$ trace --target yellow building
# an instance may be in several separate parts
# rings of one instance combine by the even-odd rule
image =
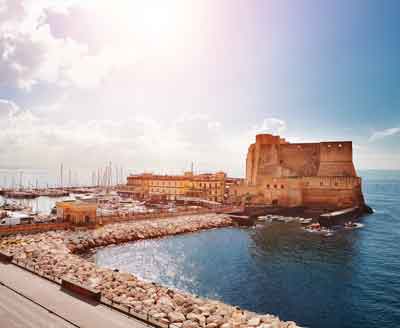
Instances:
[[[78,201],[65,201],[56,203],[57,213],[57,218],[70,223],[74,225],[85,225],[96,224],[96,218],[97,204],[93,203]]]
[[[195,175],[191,172],[187,172],[183,175],[158,175],[146,173],[136,175],[132,175],[127,178],[127,185],[120,189],[118,192],[130,194],[138,198],[161,198],[169,200],[175,200],[181,197],[196,197],[218,202],[223,202],[224,198],[226,173],[222,172],[218,172],[214,174],[201,174]]]

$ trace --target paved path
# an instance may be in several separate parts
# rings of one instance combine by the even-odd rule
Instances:
[[[54,315],[27,299],[17,294],[4,286],[0,286],[0,327],[15,328],[43,327],[44,328],[66,328],[75,327],[64,320]]]
[[[12,264],[5,264],[0,262],[0,327],[15,328],[19,327],[23,328],[27,327],[38,328],[78,327],[115,328],[123,328],[127,327],[138,328],[150,327],[140,321],[136,320],[106,306],[101,304],[92,304],[88,303],[60,290],[60,286],[35,275],[20,268]]]

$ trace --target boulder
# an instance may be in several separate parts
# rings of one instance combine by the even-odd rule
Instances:
[[[260,325],[261,321],[259,317],[254,317],[250,319],[247,324],[250,326],[254,327]]]
[[[186,321],[186,318],[182,313],[178,312],[171,312],[167,314],[170,321],[171,322],[182,322]]]
[[[187,320],[183,322],[182,327],[183,328],[197,328],[200,326],[197,323],[190,320]]]
[[[209,324],[216,324],[218,326],[223,324],[224,322],[224,318],[222,316],[218,315],[212,315],[208,317],[207,316],[206,322],[208,327]]]

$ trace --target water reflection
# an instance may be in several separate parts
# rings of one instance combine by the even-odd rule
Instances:
[[[315,261],[318,262],[322,261],[332,263],[346,265],[351,260],[358,248],[358,241],[359,235],[358,231],[339,231],[332,236],[328,237],[304,231],[300,225],[296,223],[280,224],[282,223],[266,223],[262,225],[258,225],[256,229],[250,230],[249,234],[253,242],[250,246],[250,253],[255,257],[268,257],[270,261],[277,259],[287,258],[292,262],[311,263]]]

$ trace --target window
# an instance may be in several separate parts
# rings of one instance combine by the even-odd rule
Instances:
[[[281,189],[284,189],[284,185],[281,185]]]
[[[277,187],[276,183],[274,186],[275,190]]]
[[[268,190],[270,187],[270,185],[268,183],[267,186]]]

